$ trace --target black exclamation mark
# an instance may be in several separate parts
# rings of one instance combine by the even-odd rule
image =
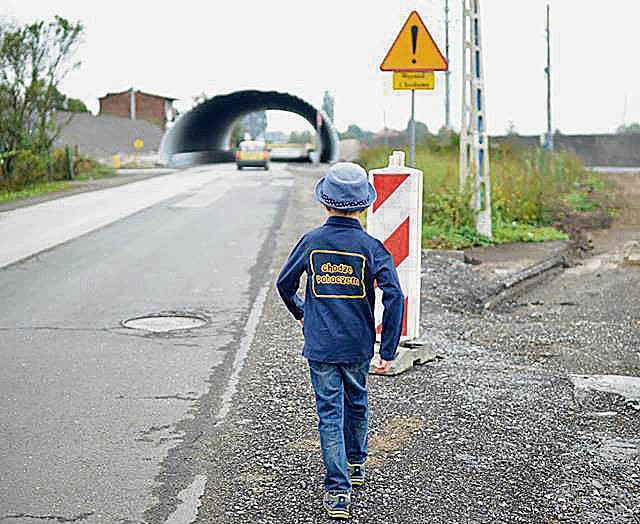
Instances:
[[[411,28],[412,46],[413,54],[415,57],[417,45],[418,27],[417,25],[412,25]],[[416,64],[416,60],[414,57],[412,60],[412,64]]]

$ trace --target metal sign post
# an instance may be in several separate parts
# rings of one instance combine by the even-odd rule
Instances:
[[[415,89],[411,89],[411,112],[409,126],[409,163],[411,166],[415,166]]]
[[[415,167],[415,90],[432,90],[434,86],[433,71],[448,71],[448,63],[440,51],[424,23],[416,11],[412,11],[388,52],[380,67],[381,71],[393,71],[393,89],[411,90],[411,114],[409,122],[409,164]]]
[[[144,141],[140,138],[136,138],[134,141],[134,146],[135,150],[134,157],[134,163],[137,168],[137,155],[140,150],[144,147]]]

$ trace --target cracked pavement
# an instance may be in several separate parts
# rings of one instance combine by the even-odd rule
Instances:
[[[248,316],[270,262],[268,245],[283,213],[292,177],[277,165],[269,173],[247,170],[238,175],[234,165],[217,165],[184,172],[113,189],[129,203],[129,210],[145,208],[125,217],[103,208],[99,216],[121,217],[117,221],[0,270],[0,493],[1,522],[25,524],[37,518],[65,522],[107,523],[114,522],[164,522],[179,504],[178,494],[203,469],[198,461],[172,460],[172,453],[192,454],[209,421],[194,418],[199,406],[217,411],[233,368],[234,356]],[[151,333],[125,328],[119,322],[139,315],[173,311],[196,314],[209,320],[203,328],[167,333]],[[25,208],[0,215],[0,244],[19,249],[24,232],[11,229],[23,217],[45,217],[46,212]],[[72,196],[78,209],[86,205],[82,199],[108,200],[96,192]],[[51,237],[66,238],[76,224],[59,223]],[[35,224],[46,248],[46,222]],[[70,200],[64,199],[46,203],[58,210]],[[122,205],[115,197],[114,208],[120,210]]]

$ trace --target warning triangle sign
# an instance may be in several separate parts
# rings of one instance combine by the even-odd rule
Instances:
[[[380,67],[384,71],[401,71],[410,72],[433,71],[445,71],[449,69],[447,61],[440,51],[424,23],[416,11],[412,11],[388,52]]]

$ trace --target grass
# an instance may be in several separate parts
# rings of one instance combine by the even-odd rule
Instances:
[[[23,199],[53,192],[62,191],[70,188],[71,186],[70,182],[60,181],[56,181],[52,182],[47,182],[37,183],[16,191],[0,190],[0,203],[22,200]]]
[[[33,182],[20,189],[14,190],[0,189],[0,203],[16,201],[32,197],[60,191],[64,191],[72,188],[73,184],[69,181],[65,180],[55,180],[53,181],[39,181]],[[92,161],[83,159],[78,166],[78,173],[73,180],[81,182],[115,176],[117,175],[115,170]]]
[[[432,139],[416,149],[416,164],[424,173],[423,218],[423,247],[461,250],[469,246],[521,242],[535,242],[567,239],[568,235],[559,228],[559,217],[572,213],[587,212],[601,208],[604,202],[605,186],[603,181],[585,170],[576,156],[565,152],[548,154],[540,150],[512,150],[507,147],[491,150],[491,179],[493,240],[476,233],[474,215],[468,204],[471,198],[471,187],[461,191],[459,187],[459,159],[457,145],[442,146]],[[362,150],[360,160],[367,169],[386,166],[390,151],[379,146]]]
[[[572,191],[563,195],[562,199],[565,205],[574,212],[582,212],[593,211],[602,207],[602,202],[600,197],[606,189],[604,181],[596,176],[591,175],[584,178],[576,184],[576,188]]]
[[[67,190],[72,187],[72,183],[67,179],[68,173],[67,153],[63,149],[58,149],[45,153],[38,153],[28,148],[20,150],[13,155],[14,162],[9,173],[0,173],[0,202],[9,202],[54,192]],[[87,181],[107,177],[116,176],[115,170],[83,155],[76,155],[73,160],[74,181]]]
[[[109,177],[117,176],[117,172],[113,167],[99,163],[99,162],[83,157],[77,161],[76,168],[76,172],[74,180],[83,181],[99,179]]]

